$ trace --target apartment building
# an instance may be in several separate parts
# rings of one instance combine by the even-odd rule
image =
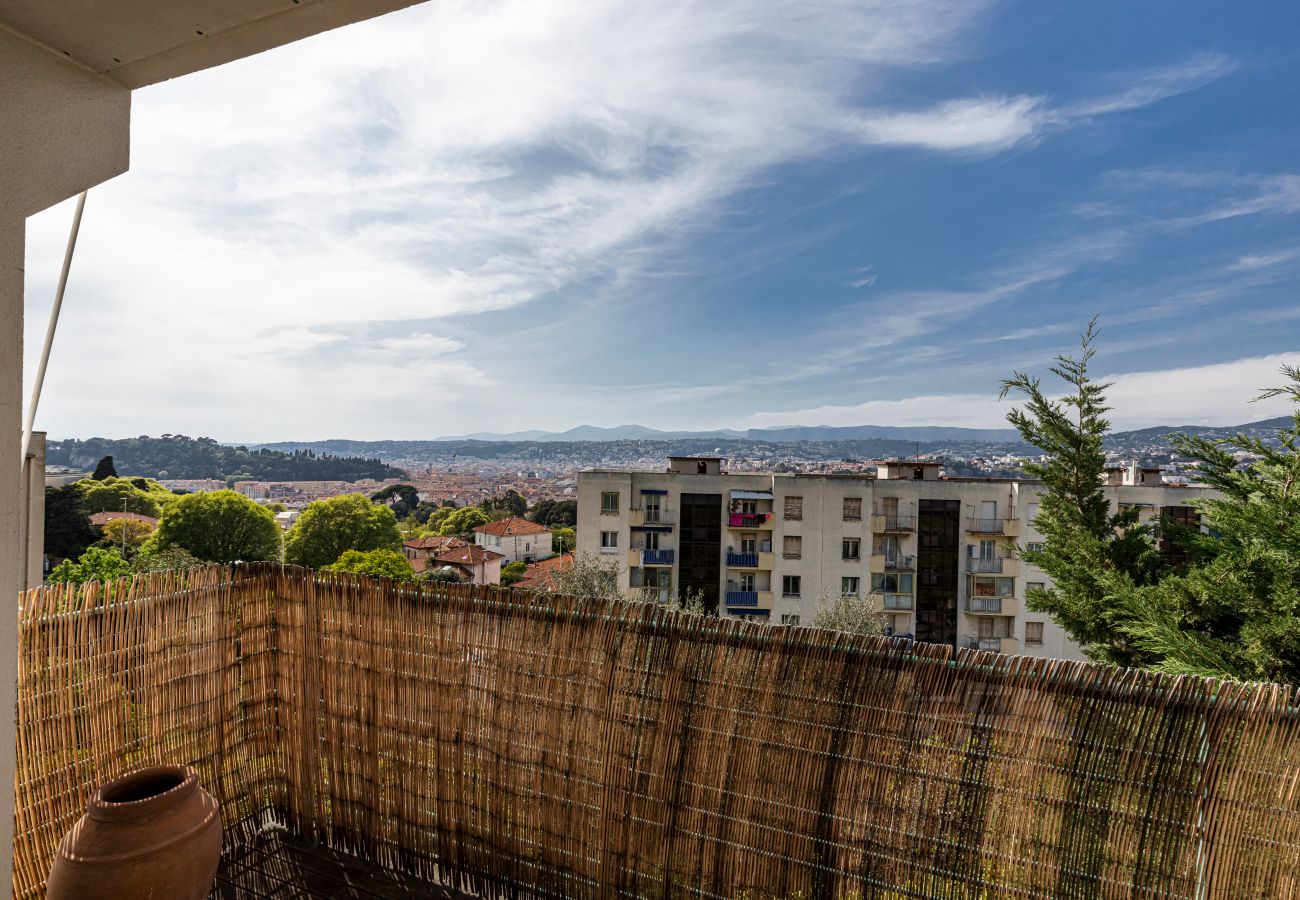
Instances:
[[[662,600],[674,593],[700,592],[706,605],[726,615],[787,624],[811,624],[819,605],[842,595],[870,596],[893,633],[931,642],[1058,658],[1083,658],[1080,650],[1051,618],[1025,608],[1025,591],[1049,579],[1019,559],[1017,548],[1043,539],[1033,528],[1040,486],[1031,480],[943,478],[938,462],[892,461],[877,463],[875,476],[805,475],[724,472],[718,458],[673,457],[664,471],[586,470],[579,475],[577,550],[619,558],[623,588],[656,591]],[[1162,516],[1195,522],[1190,500],[1205,493],[1204,488],[1164,485],[1138,471],[1115,471],[1104,488],[1112,505],[1138,505],[1145,520]]]

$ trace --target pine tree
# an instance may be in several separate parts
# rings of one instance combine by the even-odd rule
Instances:
[[[1044,487],[1034,525],[1046,538],[1042,550],[1021,550],[1022,557],[1052,578],[1053,587],[1031,590],[1026,598],[1030,610],[1048,613],[1096,660],[1126,665],[1142,665],[1147,657],[1130,635],[1116,628],[1120,613],[1112,598],[1116,588],[1147,584],[1159,576],[1162,564],[1148,529],[1138,523],[1137,507],[1112,513],[1103,491],[1106,458],[1102,442],[1110,427],[1105,396],[1109,384],[1095,382],[1087,373],[1098,331],[1095,317],[1082,335],[1080,357],[1060,356],[1048,370],[1064,382],[1069,391],[1058,401],[1045,394],[1038,378],[1019,372],[1003,382],[1000,399],[1014,392],[1026,398],[1023,407],[1012,410],[1007,417],[1025,441],[1043,451],[1046,461],[1024,463],[1025,473],[1041,480]]]

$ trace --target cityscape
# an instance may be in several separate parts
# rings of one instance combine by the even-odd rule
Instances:
[[[15,900],[544,900],[1008,900],[1300,898],[1300,53],[1300,5],[910,0],[799,4],[700,0],[256,0],[0,0],[0,421],[16,459],[0,490],[0,631],[0,873]]]

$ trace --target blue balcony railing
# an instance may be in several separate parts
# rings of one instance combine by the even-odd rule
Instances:
[[[758,563],[758,554],[755,552],[727,552],[726,563],[728,567],[749,568],[756,568]]]
[[[727,606],[757,606],[758,602],[758,591],[728,591],[726,597]]]
[[[673,565],[674,551],[671,549],[660,549],[656,550],[648,549],[642,550],[642,561],[643,565]]]

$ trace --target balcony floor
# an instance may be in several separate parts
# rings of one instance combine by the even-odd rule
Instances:
[[[388,900],[392,898],[420,898],[424,900],[473,900],[475,895],[413,878],[284,833],[263,833],[249,844],[227,852],[222,861],[210,900],[291,900],[334,900],[344,898],[360,898],[364,900]]]

